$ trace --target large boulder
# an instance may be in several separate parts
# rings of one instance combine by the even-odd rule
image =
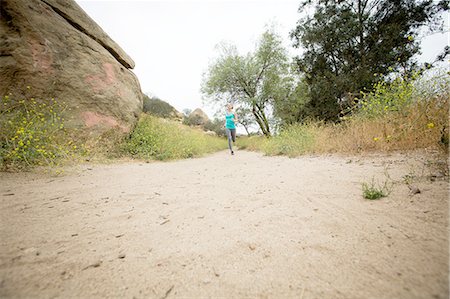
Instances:
[[[202,126],[209,122],[209,119],[207,115],[204,111],[199,108],[197,108],[188,115],[186,122],[190,125],[198,126]]]
[[[0,96],[11,93],[16,97],[23,97],[27,93],[36,98],[46,99],[53,98],[66,102],[70,109],[69,125],[87,128],[94,132],[113,127],[119,128],[124,132],[130,129],[142,110],[143,95],[137,78],[130,69],[134,68],[134,62],[73,0],[0,0]]]

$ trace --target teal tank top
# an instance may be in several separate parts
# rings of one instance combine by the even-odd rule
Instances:
[[[230,129],[234,129],[236,128],[235,126],[234,119],[235,117],[233,113],[230,114],[226,113],[226,128]]]

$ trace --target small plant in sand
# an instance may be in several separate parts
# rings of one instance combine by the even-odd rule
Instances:
[[[363,182],[362,185],[363,197],[370,200],[374,200],[379,199],[383,197],[386,197],[391,193],[392,189],[392,184],[389,184],[389,182],[387,179],[381,186],[380,184],[376,184],[373,178],[371,179],[373,180],[369,183]]]
[[[1,97],[0,116],[0,168],[5,170],[8,169],[20,169],[38,165],[51,166],[55,166],[61,158],[68,158],[76,151],[78,147],[66,131],[62,115],[66,107],[65,103],[61,103],[54,99],[46,100],[36,99],[32,97],[24,97],[16,98],[11,94]]]

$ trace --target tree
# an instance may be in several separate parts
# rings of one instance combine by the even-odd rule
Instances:
[[[281,122],[281,126],[304,122],[310,118],[311,112],[308,108],[310,104],[311,100],[310,91],[307,83],[304,77],[299,77],[296,83],[292,83],[291,93],[287,96],[281,100],[275,101],[274,106],[275,110],[275,114]]]
[[[285,82],[288,71],[288,60],[286,52],[281,43],[281,38],[271,30],[263,33],[258,43],[255,51],[244,55],[239,55],[235,46],[221,45],[219,58],[212,64],[204,75],[202,85],[202,91],[206,98],[213,102],[224,104],[232,99],[238,106],[250,109],[255,121],[259,126],[264,135],[270,136],[270,123],[268,117],[269,109],[274,100],[286,94],[283,90],[286,86]]]
[[[214,118],[212,121],[210,120],[209,119],[207,123],[205,123],[203,127],[205,129],[203,130],[215,132],[217,135],[218,136],[226,136],[224,125],[225,120],[224,119]]]
[[[253,118],[252,112],[250,109],[242,107],[240,107],[236,109],[236,113],[240,124],[243,126],[246,131],[247,135],[250,135],[249,128],[249,127],[255,123],[254,116]]]
[[[430,26],[430,30],[437,30],[441,27],[439,13],[448,9],[448,1],[388,0],[304,0],[300,6],[299,11],[309,8],[314,8],[312,13],[300,19],[297,26],[291,33],[291,37],[294,42],[294,47],[305,49],[303,55],[297,58],[297,64],[300,72],[304,73],[306,81],[309,85],[311,100],[306,107],[313,116],[321,119],[332,120],[336,119],[344,106],[350,104],[350,99],[361,91],[370,89],[372,85],[394,71],[408,74],[419,66],[412,58],[420,49],[418,38],[422,27],[426,25]]]

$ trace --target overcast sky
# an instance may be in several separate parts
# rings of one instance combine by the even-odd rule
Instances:
[[[211,107],[204,107],[201,98],[200,87],[202,75],[216,56],[215,45],[223,41],[234,43],[242,54],[254,49],[255,43],[267,24],[276,23],[279,34],[285,39],[285,45],[292,54],[298,53],[292,46],[287,34],[294,28],[299,17],[298,8],[299,0],[181,0],[138,0],[131,1],[75,0],[100,27],[129,54],[137,65],[133,71],[139,79],[143,93],[152,94],[168,102],[181,112],[185,108],[194,109],[200,107],[212,118],[214,112]],[[423,54],[419,61],[432,61],[450,41],[449,32],[445,34],[435,34],[424,39],[422,49]],[[445,20],[449,25],[449,17],[447,13]]]

